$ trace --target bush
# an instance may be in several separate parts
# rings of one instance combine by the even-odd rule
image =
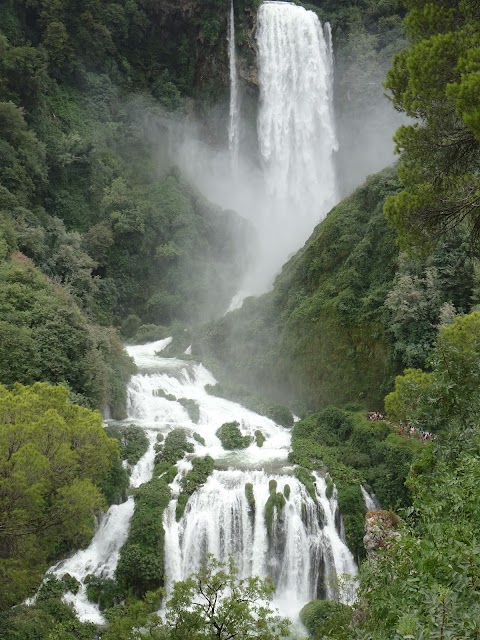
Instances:
[[[149,324],[140,326],[134,335],[131,341],[132,344],[145,344],[147,343],[165,339],[165,338],[169,337],[169,331],[165,326],[152,324]]]
[[[85,582],[87,586],[86,589],[87,597],[89,601],[97,605],[101,611],[112,608],[120,603],[125,598],[125,593],[119,586],[115,580],[102,578],[92,575],[86,577]]]
[[[177,400],[186,410],[188,414],[191,421],[195,423],[198,423],[200,419],[200,409],[198,403],[194,400],[185,398],[181,398]]]
[[[193,432],[193,439],[200,444],[200,445],[205,446],[205,440],[199,433],[195,432],[194,434]]]
[[[261,448],[265,442],[266,441],[266,437],[264,435],[260,430],[256,430],[255,433],[255,440],[258,447]]]
[[[195,458],[192,462],[192,467],[182,479],[180,483],[182,490],[177,503],[176,514],[177,522],[182,517],[189,498],[197,489],[205,483],[213,471],[214,467],[214,461],[209,455],[202,458]]]
[[[221,441],[223,448],[227,450],[246,449],[252,442],[252,438],[249,436],[243,436],[240,430],[238,422],[235,421],[230,423],[225,423],[217,430],[216,435]]]
[[[353,614],[352,608],[348,606],[338,602],[322,600],[317,600],[309,603],[303,607],[299,614],[300,620],[309,633],[310,637],[314,640],[320,640],[331,635],[338,640],[347,640],[352,636],[349,628]]]
[[[185,456],[186,453],[193,453],[194,449],[194,445],[188,442],[185,431],[181,429],[175,429],[168,433],[165,439],[164,445],[160,447],[155,459],[155,463],[156,465],[162,462],[167,462],[171,465],[174,465]]]
[[[279,405],[273,405],[268,408],[266,412],[266,416],[272,420],[277,424],[286,427],[292,427],[294,424],[294,418],[292,412],[286,407]]]
[[[127,461],[131,465],[135,465],[147,451],[149,447],[149,440],[144,430],[140,427],[132,425],[126,426],[107,426],[106,431],[109,436],[116,439],[119,443],[120,455],[122,459]]]

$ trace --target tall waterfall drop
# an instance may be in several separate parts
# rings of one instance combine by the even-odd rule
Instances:
[[[231,0],[231,6],[229,18],[228,34],[229,54],[230,80],[230,99],[229,122],[229,129],[228,133],[229,139],[229,147],[232,169],[235,172],[238,162],[240,124],[240,112],[237,67],[235,36],[235,17],[233,0]]]
[[[337,148],[333,108],[333,51],[329,24],[323,28],[316,14],[301,7],[285,2],[264,2],[259,10],[257,36],[260,91],[260,109],[258,119],[258,135],[271,217],[275,218],[275,236],[269,239],[270,244],[278,244],[276,253],[279,257],[278,269],[289,253],[299,248],[312,232],[314,225],[320,221],[337,201],[337,194],[334,163],[334,154]]]

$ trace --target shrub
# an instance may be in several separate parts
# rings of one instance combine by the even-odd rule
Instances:
[[[119,443],[120,455],[122,459],[127,461],[130,465],[135,465],[147,451],[149,447],[149,441],[145,432],[142,428],[132,425],[126,426],[110,426],[106,427],[106,431],[109,436],[115,438]]]
[[[248,447],[252,442],[252,438],[249,436],[243,436],[240,430],[240,426],[238,422],[235,421],[230,423],[225,423],[217,430],[216,435],[221,441],[223,448],[227,450],[244,449]]]
[[[205,446],[205,440],[200,434],[195,432],[194,434],[193,432],[193,439],[200,444],[200,445]]]
[[[173,465],[185,456],[186,453],[193,453],[194,449],[194,445],[188,442],[185,431],[181,429],[175,429],[168,433],[166,437],[163,445],[159,450],[155,458],[155,464],[162,462],[167,462]]]
[[[185,510],[189,497],[201,486],[205,483],[213,471],[214,467],[214,461],[209,455],[202,458],[195,458],[192,462],[192,467],[182,479],[180,483],[182,490],[177,503],[176,514],[176,519],[180,520]]]
[[[258,447],[261,448],[265,442],[266,441],[266,437],[264,435],[260,430],[256,430],[255,433],[255,440]]]
[[[349,626],[352,619],[353,611],[351,607],[338,602],[322,600],[317,600],[311,602],[304,606],[300,612],[299,616],[302,623],[306,628],[313,640],[320,640],[331,635],[339,640],[347,640],[351,637]]]
[[[191,399],[181,398],[177,400],[186,410],[188,414],[191,421],[195,423],[198,423],[200,419],[200,410],[199,406],[197,402]]]

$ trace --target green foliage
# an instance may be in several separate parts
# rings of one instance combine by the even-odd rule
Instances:
[[[224,449],[230,450],[243,449],[247,448],[251,444],[253,440],[251,436],[243,436],[240,429],[240,424],[236,421],[229,423],[225,423],[216,431],[216,435],[220,440]]]
[[[0,382],[10,385],[17,381],[27,385],[39,379],[55,384],[64,383],[88,405],[92,408],[105,408],[110,406],[114,417],[125,418],[126,384],[135,369],[133,362],[126,354],[116,332],[90,325],[88,320],[65,290],[55,286],[27,260],[20,256],[15,256],[13,260],[0,265],[0,310],[2,319],[0,323]]]
[[[194,399],[181,398],[177,400],[186,410],[191,421],[195,423],[198,423],[200,419],[200,409],[198,404]]]
[[[406,370],[403,376],[397,378],[394,392],[388,395],[385,402],[388,413],[397,421],[410,422],[428,431],[437,432],[449,428],[453,424],[475,424],[479,410],[477,389],[479,383],[478,362],[480,355],[480,312],[474,312],[464,316],[458,316],[452,324],[441,327],[434,347],[429,360],[432,372],[426,373],[420,370]]]
[[[339,506],[344,522],[347,545],[357,558],[362,559],[365,553],[363,546],[365,506],[359,484],[369,484],[383,506],[393,509],[410,504],[411,498],[405,482],[412,463],[424,448],[419,441],[395,436],[395,429],[382,422],[368,422],[364,412],[348,412],[331,406],[317,414],[311,414],[295,424],[292,435],[292,452],[288,455],[291,462],[302,466],[295,468],[295,474],[306,487],[313,499],[317,499],[314,480],[309,470],[324,472],[327,468],[329,473],[326,477],[326,494],[329,499],[337,486]]]
[[[274,587],[270,582],[254,578],[240,579],[238,570],[231,559],[228,563],[221,563],[210,557],[208,563],[202,567],[200,571],[184,582],[174,584],[172,596],[166,606],[166,622],[171,630],[171,640],[183,640],[188,637],[192,640],[211,639],[227,640],[232,637],[242,640],[257,638],[264,640],[277,640],[288,635],[289,622],[271,609],[269,603],[273,595]]]
[[[268,535],[271,537],[273,533],[273,529],[275,518],[281,518],[283,509],[284,509],[286,502],[284,494],[276,491],[277,487],[277,481],[272,479],[269,483],[269,497],[265,505],[265,521]]]
[[[476,586],[479,574],[478,547],[475,541],[478,527],[478,510],[475,505],[480,487],[477,461],[479,441],[477,428],[462,433],[456,431],[439,444],[424,449],[424,455],[413,468],[408,481],[414,495],[411,517],[401,531],[401,538],[378,560],[372,559],[361,568],[361,594],[364,611],[359,637],[377,639],[404,637],[447,638],[473,638],[478,635],[477,614],[479,606]]]
[[[316,600],[311,602],[304,606],[300,612],[299,616],[302,623],[306,628],[312,640],[319,640],[332,637],[338,640],[348,640],[351,636],[350,624],[352,619],[353,612],[352,608],[339,602],[320,600]]]
[[[214,461],[209,455],[202,458],[194,458],[192,461],[192,469],[187,472],[180,482],[181,488],[181,492],[179,496],[176,511],[176,517],[177,521],[181,519],[184,513],[186,505],[190,496],[207,481],[208,477],[212,474],[214,467]]]
[[[112,608],[117,605],[123,600],[125,595],[115,580],[111,579],[100,578],[96,576],[92,575],[86,577],[85,582],[87,584],[86,591],[88,599],[92,603],[97,604],[101,611]]]
[[[12,391],[0,386],[0,471],[2,491],[0,525],[0,572],[3,588],[0,604],[2,610],[19,602],[32,593],[47,567],[56,557],[89,542],[94,530],[94,514],[105,506],[100,489],[112,466],[118,459],[118,447],[115,441],[107,437],[99,414],[72,404],[68,401],[68,389],[37,383],[31,387],[16,385]]]
[[[304,485],[310,496],[316,503],[317,501],[317,496],[314,477],[308,470],[302,467],[296,467],[294,471],[296,478]]]
[[[126,426],[108,426],[106,429],[108,435],[116,439],[119,443],[120,457],[131,465],[134,466],[147,451],[149,447],[149,440],[143,428],[132,425]]]
[[[0,627],[2,635],[2,640],[74,640],[93,640],[98,637],[96,627],[92,624],[79,622],[72,605],[64,603],[61,598],[63,594],[68,587],[63,580],[51,577],[43,584],[37,596],[35,604],[30,606],[20,604],[0,614]]]
[[[163,462],[173,465],[184,457],[186,453],[193,453],[194,449],[194,445],[188,442],[187,439],[186,432],[181,429],[175,429],[168,433],[162,446],[157,445],[158,452],[155,458],[155,463],[156,465]]]
[[[298,401],[311,408],[322,408],[332,403],[361,402],[371,407],[380,405],[389,385],[394,367],[387,328],[384,322],[383,303],[393,281],[398,253],[393,233],[388,227],[383,214],[383,204],[387,195],[399,189],[395,170],[389,169],[371,178],[349,198],[343,201],[319,224],[303,249],[290,259],[276,280],[273,292],[255,299],[247,299],[240,310],[230,313],[198,332],[194,344],[194,352],[209,359],[209,365],[218,368],[219,376],[283,402]]]
[[[193,437],[194,440],[200,444],[200,445],[205,446],[205,440],[199,433],[195,432],[194,432],[192,437]]]
[[[405,24],[411,46],[395,56],[385,86],[389,90],[395,108],[418,121],[401,127],[396,134],[397,151],[401,152],[400,176],[406,189],[386,202],[386,214],[400,232],[400,238],[405,245],[430,244],[432,229],[443,231],[467,220],[472,230],[477,234],[479,222],[477,211],[479,186],[476,168],[480,150],[480,121],[478,103],[472,96],[478,95],[479,69],[478,61],[480,16],[475,0],[467,0],[457,3],[448,2],[426,3],[422,0],[408,1],[409,12]]]
[[[256,502],[255,500],[253,484],[251,483],[246,483],[245,486],[245,493],[251,512],[255,512],[255,506]]]
[[[255,441],[258,447],[261,448],[265,442],[266,440],[266,438],[262,432],[263,431],[257,430],[255,432]]]
[[[127,498],[127,494],[129,485],[129,475],[127,471],[123,466],[122,462],[119,457],[113,463],[109,473],[105,479],[101,484],[101,489],[107,501],[108,505],[123,503]]]
[[[165,534],[162,521],[163,513],[170,501],[170,490],[164,479],[155,477],[135,491],[135,511],[131,521],[130,528],[127,540],[121,550],[115,576],[121,590],[130,589],[138,596],[144,595],[147,591],[155,589],[163,585],[164,573],[164,538]]]

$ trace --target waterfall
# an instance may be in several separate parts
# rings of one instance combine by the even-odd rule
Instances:
[[[161,351],[170,343],[169,339],[145,345],[126,348],[140,370],[129,383],[126,424],[135,424],[146,430],[151,447],[131,472],[131,486],[136,487],[152,478],[154,447],[158,433],[165,435],[175,428],[185,429],[189,442],[195,445],[194,457],[209,455],[216,461],[216,468],[205,484],[190,497],[182,518],[177,522],[175,513],[181,478],[192,466],[188,456],[177,464],[178,473],[171,486],[173,499],[164,513],[166,578],[168,591],[174,581],[184,579],[197,570],[209,551],[222,560],[233,556],[242,576],[272,577],[277,587],[275,603],[284,614],[295,618],[303,605],[314,598],[339,598],[334,579],[344,573],[355,576],[355,563],[336,526],[338,511],[336,492],[328,499],[326,481],[314,474],[316,493],[313,497],[294,475],[288,460],[291,438],[290,431],[236,403],[207,394],[205,386],[217,383],[211,373],[200,364],[161,357]],[[114,577],[121,547],[125,543],[135,503],[131,496],[124,504],[112,506],[104,516],[90,546],[51,568],[50,572],[60,577],[67,573],[80,580],[81,588],[77,594],[67,594],[66,599],[73,604],[81,620],[101,623],[103,618],[98,608],[87,600],[85,578],[90,574],[105,578]],[[215,433],[221,424],[237,420],[243,433],[253,436],[259,430],[266,439],[261,449],[254,441],[246,450],[225,451]],[[276,481],[275,492],[285,495],[285,504],[268,518],[266,509],[272,487],[271,481]],[[194,400],[200,411],[198,422],[194,422],[179,400],[186,399]],[[245,484],[252,484],[254,506],[245,491]],[[195,432],[201,436],[202,445],[192,437]],[[342,598],[347,602],[352,599],[348,594]]]
[[[229,122],[229,129],[228,133],[229,141],[229,149],[233,173],[236,171],[238,161],[239,143],[240,117],[237,65],[236,57],[235,34],[235,21],[233,0],[231,0],[231,7],[229,19],[228,35],[229,55],[230,81],[230,99]]]
[[[333,154],[337,149],[333,109],[333,49],[329,24],[323,28],[316,14],[299,6],[284,2],[266,2],[259,8],[257,36],[260,92],[260,109],[258,119],[258,136],[270,209],[272,235],[268,239],[269,246],[274,245],[276,261],[274,266],[277,271],[289,253],[299,248],[312,232],[314,225],[320,221],[337,201],[337,194]]]
[[[206,554],[210,553],[223,560],[233,557],[243,577],[254,575],[272,578],[277,587],[275,600],[285,614],[295,618],[303,604],[315,598],[336,598],[335,576],[346,573],[354,574],[356,569],[351,555],[335,529],[336,499],[326,499],[326,484],[317,478],[317,500],[313,499],[302,484],[295,478],[287,475],[269,474],[262,470],[251,471],[231,469],[227,471],[215,471],[204,486],[190,499],[185,514],[178,524],[175,518],[175,501],[164,515],[167,572],[170,581],[183,580],[199,568]],[[274,515],[271,531],[267,529],[266,508],[269,497],[269,482],[276,481],[276,491],[284,493],[287,484],[290,489],[284,508]],[[254,505],[250,504],[245,491],[245,483],[253,485]]]

